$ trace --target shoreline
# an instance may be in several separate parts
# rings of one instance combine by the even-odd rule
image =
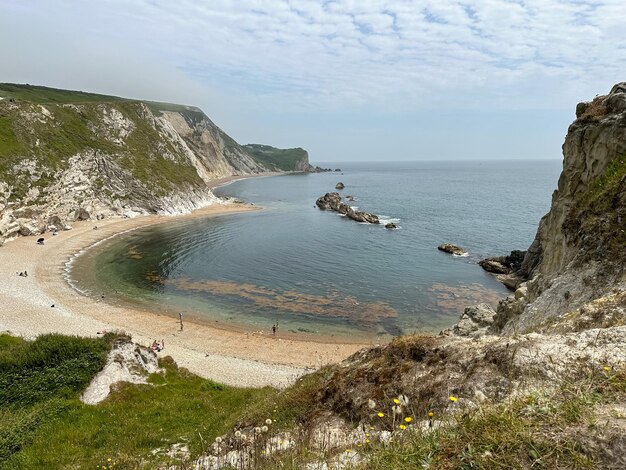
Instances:
[[[132,335],[134,342],[149,344],[154,340],[165,340],[166,348],[159,356],[171,355],[178,364],[203,377],[234,386],[287,386],[301,375],[328,363],[339,362],[355,352],[372,344],[343,342],[329,338],[294,338],[298,335],[279,332],[276,336],[223,325],[215,326],[185,320],[185,330],[180,332],[178,320],[170,316],[107,303],[82,295],[68,282],[66,270],[73,257],[108,238],[124,232],[172,220],[172,216],[149,215],[130,219],[113,218],[99,221],[76,222],[72,230],[60,232],[54,237],[49,233],[41,235],[47,240],[44,246],[37,246],[35,237],[18,237],[0,248],[0,313],[0,330],[28,338],[47,333],[59,333],[83,336],[96,336],[100,331],[123,330]],[[257,210],[254,206],[238,204],[214,204],[187,214],[175,216],[175,219],[206,217]],[[240,178],[221,179],[212,188]],[[16,272],[29,271],[29,277],[19,277]]]

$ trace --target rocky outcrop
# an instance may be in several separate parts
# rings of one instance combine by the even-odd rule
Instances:
[[[380,222],[378,216],[366,212],[356,211],[349,206],[341,201],[341,196],[336,191],[331,193],[327,193],[316,200],[317,207],[323,210],[329,210],[334,211],[358,222],[374,224],[379,224]]]
[[[452,328],[452,333],[458,336],[478,337],[487,334],[489,330],[493,325],[496,312],[490,305],[482,303],[474,306],[466,307],[458,323]]]
[[[338,182],[335,187],[335,189],[340,190],[344,189],[345,187],[344,183],[340,182]]]
[[[388,229],[396,229],[397,227],[396,223],[390,222],[386,224],[385,223],[385,228]]]
[[[567,314],[625,287],[626,235],[626,83],[615,85],[609,94],[596,97],[593,101],[577,105],[577,119],[570,125],[563,147],[563,169],[553,196],[550,211],[541,219],[536,236],[515,273],[528,282],[518,285],[526,293],[510,297],[499,306],[496,322],[505,333],[532,331],[547,322],[557,322]]]
[[[491,273],[508,288],[515,291],[526,278],[521,272],[521,268],[526,252],[518,250],[514,250],[508,256],[493,257],[482,260],[478,263],[484,270]]]
[[[138,384],[147,384],[147,378],[149,374],[159,371],[156,354],[148,348],[138,345],[128,340],[118,340],[114,345],[108,356],[105,366],[95,377],[80,397],[82,402],[91,405],[97,404],[107,398],[115,384],[122,382]]]
[[[466,255],[466,251],[462,248],[456,245],[449,243],[444,243],[436,247],[439,249],[438,250],[451,254],[458,256]]]

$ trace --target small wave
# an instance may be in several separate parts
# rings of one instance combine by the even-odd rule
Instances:
[[[453,252],[452,256],[457,257],[469,257],[469,253],[467,252],[466,252],[462,254],[454,254]]]
[[[380,222],[383,226],[389,223],[399,224],[401,220],[401,219],[388,216],[384,215],[378,215],[379,220]]]

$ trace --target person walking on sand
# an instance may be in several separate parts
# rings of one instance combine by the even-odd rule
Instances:
[[[179,319],[180,327],[180,331],[183,331],[184,326],[183,323],[183,314],[181,313],[179,313]]]
[[[275,323],[272,327],[272,333],[275,337],[276,333],[276,330],[277,328]]]

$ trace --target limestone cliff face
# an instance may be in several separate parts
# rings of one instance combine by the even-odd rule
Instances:
[[[541,220],[536,237],[526,255],[520,271],[528,280],[519,291],[501,304],[496,320],[505,332],[526,331],[548,323],[566,314],[584,309],[587,304],[608,294],[619,292],[625,287],[624,268],[626,235],[626,83],[615,85],[608,95],[596,97],[592,102],[578,104],[577,118],[569,128],[563,147],[563,168],[549,213]]]
[[[97,219],[112,216],[132,216],[145,213],[182,213],[217,201],[206,184],[212,180],[233,175],[245,175],[271,171],[281,171],[280,162],[270,165],[258,159],[228,136],[197,108],[193,107],[124,100],[112,97],[102,97],[102,101],[73,103],[39,103],[15,99],[0,99],[0,243],[12,236],[37,234],[47,230],[68,228],[74,220]],[[70,96],[72,92],[53,90]]]

